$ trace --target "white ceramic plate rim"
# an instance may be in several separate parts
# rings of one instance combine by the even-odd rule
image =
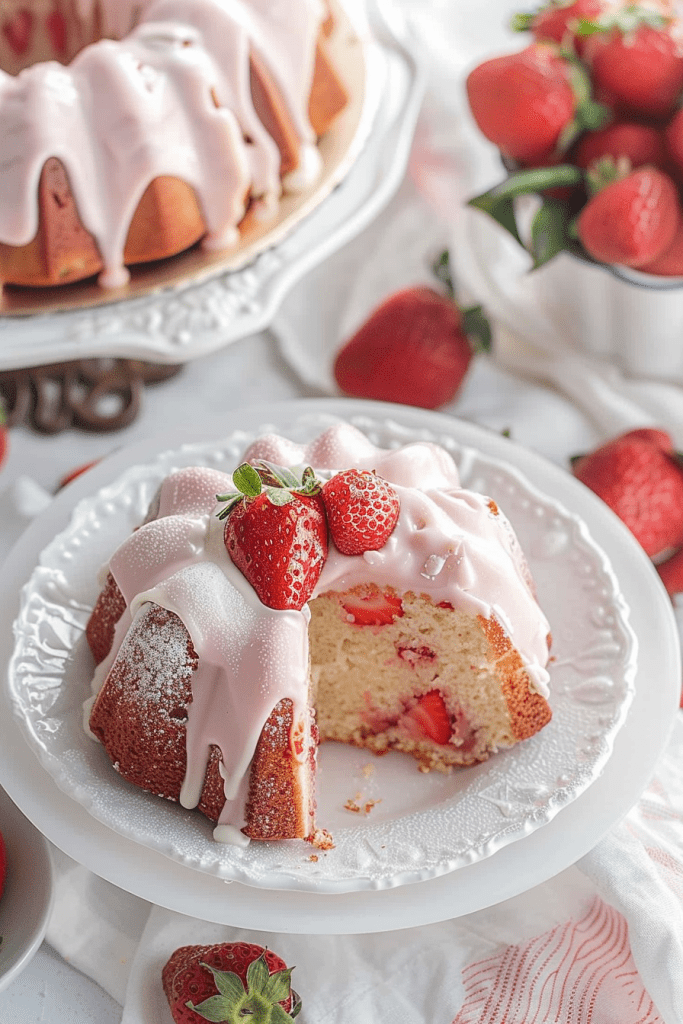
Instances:
[[[528,479],[579,512],[612,562],[630,604],[633,626],[642,640],[634,705],[615,741],[615,751],[597,782],[544,827],[486,859],[434,879],[388,890],[325,894],[257,889],[194,871],[111,831],[58,789],[45,772],[11,720],[5,687],[0,690],[0,778],[19,806],[59,848],[98,875],[140,897],[180,913],[234,926],[282,932],[353,934],[408,928],[469,914],[518,895],[556,875],[589,851],[628,811],[650,779],[674,721],[680,694],[680,646],[670,601],[648,559],[609,509],[570,475],[531,452],[481,427],[440,414],[390,405],[339,400],[312,400],[241,410],[241,420],[246,430],[275,417],[278,421],[306,414],[389,416],[411,427],[429,426],[457,436],[458,440],[520,468]],[[53,502],[51,521],[36,521],[24,534],[5,563],[0,608],[5,628],[0,633],[0,656],[7,663],[14,645],[8,626],[17,613],[19,590],[34,566],[40,550],[67,524],[76,503],[126,469],[132,461],[143,461],[159,448],[157,440],[143,442],[117,453],[64,490]],[[221,425],[209,423],[194,436],[218,434]]]
[[[0,788],[0,826],[7,850],[8,872],[5,889],[0,901],[0,935],[4,936],[0,950],[0,992],[13,982],[30,961],[42,942],[48,925],[53,899],[53,881],[51,860],[48,845],[45,839],[15,805],[4,791]],[[5,955],[10,948],[11,952],[5,961]]]
[[[627,623],[627,610],[605,556],[595,547],[582,523],[525,481],[519,472],[467,448],[459,450],[465,483],[483,477],[477,485],[525,521],[512,520],[535,538],[566,536],[565,547],[542,555],[540,566],[546,576],[563,573],[566,585],[559,589],[546,585],[547,597],[559,605],[550,616],[555,632],[571,634],[566,618],[582,613],[581,631],[573,638],[590,662],[590,677],[560,649],[553,673],[555,720],[537,737],[473,770],[452,776],[447,795],[431,795],[423,778],[417,810],[395,812],[391,819],[334,825],[335,847],[312,864],[303,844],[251,844],[248,850],[212,843],[206,821],[119,782],[99,749],[80,730],[80,713],[52,711],[49,696],[76,684],[76,671],[69,672],[69,658],[87,672],[89,657],[79,658],[83,627],[96,590],[94,575],[102,561],[142,516],[156,486],[171,468],[196,462],[230,470],[250,437],[241,429],[213,442],[164,451],[144,466],[137,465],[76,507],[71,525],[46,548],[24,592],[9,680],[15,713],[44,766],[62,788],[112,829],[200,870],[259,886],[332,891],[393,886],[421,880],[471,864],[542,826],[590,785],[602,770],[632,698],[636,643]],[[453,437],[408,430],[390,421],[363,419],[362,427],[396,444],[425,437],[454,445]],[[330,420],[308,416],[284,423],[270,418],[271,427],[290,436],[313,436]],[[54,667],[64,650],[65,673]],[[384,799],[393,779],[384,777]]]

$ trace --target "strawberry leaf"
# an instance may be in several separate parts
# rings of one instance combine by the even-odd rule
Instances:
[[[513,199],[506,196],[498,196],[494,194],[494,189],[468,201],[468,205],[480,209],[491,216],[497,223],[510,233],[517,242],[522,245],[516,222]]]
[[[517,197],[541,192],[551,188],[574,186],[582,183],[583,177],[581,169],[569,164],[561,164],[550,167],[528,169],[514,172],[504,181],[481,195],[469,200],[468,204],[487,213],[503,227],[510,232],[519,244],[523,244],[518,231],[515,218],[513,201]]]
[[[288,998],[291,991],[291,975],[293,968],[288,968],[269,975],[261,990],[263,997],[273,1003],[278,1003]]]
[[[233,482],[236,488],[244,495],[248,497],[256,497],[262,492],[262,481],[256,469],[248,463],[244,463],[237,468],[233,474]]]
[[[265,460],[255,460],[253,466],[257,470],[262,482],[268,486],[276,486],[288,488],[297,488],[300,483],[300,479],[289,468],[275,465]]]
[[[216,500],[219,502],[227,502],[224,508],[216,515],[219,520],[225,520],[231,511],[243,498],[243,494],[234,492],[229,494],[216,496]]]
[[[254,994],[262,994],[270,976],[268,966],[263,952],[259,957],[251,962],[248,967],[246,976],[247,984],[247,989],[250,996]]]
[[[491,348],[492,334],[490,324],[483,311],[481,306],[475,306],[462,311],[462,326],[465,333],[469,338],[474,338],[475,340],[472,346],[474,352],[489,352]]]
[[[297,1017],[302,1007],[302,1002],[301,998],[296,991],[292,989],[291,991],[292,1001],[292,1005],[289,1016],[293,1019]]]
[[[244,996],[245,992],[244,986],[239,976],[235,972],[216,969],[205,963],[200,963],[201,966],[211,971],[215,984],[219,991],[220,995],[234,1001],[240,999]]]
[[[554,199],[545,199],[532,221],[530,247],[534,269],[541,267],[560,252],[570,247],[570,241],[568,233],[569,214],[566,205]]]
[[[206,1020],[219,1024],[233,1019],[232,1011],[227,999],[223,996],[217,995],[208,998],[198,1005],[194,1005],[190,1000],[185,1005]]]
[[[269,1020],[269,1024],[289,1024],[293,1018],[293,1015],[289,1014],[277,1003],[274,1003],[271,1009],[271,1014]]]
[[[297,488],[297,492],[306,495],[310,496],[319,492],[321,488],[320,482],[316,476],[312,467],[308,466],[303,471],[301,483]]]
[[[280,487],[268,487],[265,492],[268,500],[275,506],[283,506],[294,501],[294,494],[288,489]]]

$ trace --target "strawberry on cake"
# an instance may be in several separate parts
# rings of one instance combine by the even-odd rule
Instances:
[[[535,734],[550,720],[547,666],[550,630],[537,602],[529,570],[511,526],[494,501],[462,488],[451,455],[435,444],[415,443],[396,450],[380,450],[352,426],[338,423],[306,446],[270,434],[255,441],[232,476],[198,466],[173,473],[163,482],[144,522],[112,555],[105,584],[88,623],[87,636],[98,665],[87,710],[88,726],[124,779],[188,807],[197,807],[216,823],[215,839],[231,842],[316,837],[314,784],[318,742],[336,740],[382,753],[391,749],[411,754],[423,771],[470,765]]]

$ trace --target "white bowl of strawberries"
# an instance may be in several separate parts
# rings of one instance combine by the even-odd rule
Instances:
[[[487,236],[478,253],[481,265],[496,266],[501,275],[532,271],[513,297],[520,307],[509,317],[519,325],[527,321],[557,332],[573,347],[616,362],[629,375],[683,382],[683,24],[669,3],[580,0],[564,3],[551,0],[535,14],[517,16],[513,27],[532,34],[530,43],[519,52],[489,59],[472,70],[467,79],[468,104],[480,132],[498,148],[509,172],[499,184],[470,200],[470,206],[487,214],[497,223],[494,234],[479,222],[476,228]],[[510,235],[523,254],[521,263],[500,254],[511,252]],[[501,245],[492,256],[491,238]]]

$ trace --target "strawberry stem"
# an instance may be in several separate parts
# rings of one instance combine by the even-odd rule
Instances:
[[[439,255],[432,263],[432,270],[434,274],[446,290],[449,298],[454,299],[455,295],[454,285],[450,267],[450,258],[448,250],[444,250]]]
[[[534,13],[520,13],[513,14],[510,24],[510,30],[517,32],[524,32],[529,31],[533,28],[533,24],[537,15]]]
[[[480,305],[461,310],[463,330],[471,341],[472,350],[476,353],[486,353],[491,350],[492,336],[490,324]]]

